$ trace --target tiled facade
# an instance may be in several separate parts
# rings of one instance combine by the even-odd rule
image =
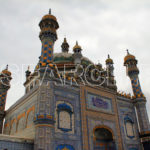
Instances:
[[[54,44],[57,39],[57,33],[56,31],[59,27],[56,17],[50,14],[43,17],[39,25],[41,30],[39,37],[42,43],[42,52],[33,74],[28,69],[26,72],[26,80],[24,84],[26,91],[25,95],[5,112],[5,107],[0,107],[0,132],[3,128],[3,133],[0,137],[0,150],[105,150],[143,150],[143,142],[149,142],[150,127],[146,109],[146,100],[141,90],[139,82],[137,82],[139,72],[136,66],[137,62],[134,56],[128,54],[125,58],[125,65],[129,65],[128,75],[136,78],[132,83],[134,95],[131,99],[131,95],[121,94],[117,93],[117,87],[115,83],[113,72],[114,69],[112,60],[109,55],[106,61],[107,70],[103,69],[101,64],[94,65],[89,59],[84,57],[81,52],[82,50],[77,42],[72,51],[75,53],[68,53],[69,49],[69,45],[65,38],[62,46],[62,53],[54,54]],[[76,66],[80,64],[84,68],[89,65],[93,65],[95,70],[99,70],[93,76],[97,77],[99,72],[103,71],[102,77],[97,83],[103,82],[103,85],[93,86],[91,84],[85,85],[82,83],[81,78],[77,78],[77,72],[79,75],[82,69],[83,68]],[[0,105],[4,105],[6,101],[6,95],[10,86],[7,88],[0,82]],[[3,79],[3,74],[7,74],[9,78],[5,82],[10,83],[11,75],[7,67],[0,75],[0,81]],[[95,81],[91,81],[89,78],[92,72],[91,67],[85,77],[89,83],[95,83]],[[65,66],[67,68],[65,76],[63,73]],[[73,70],[77,70],[76,74],[71,75]],[[148,150],[148,144],[145,145],[144,150]],[[5,119],[4,127],[3,124],[3,120]]]
[[[80,93],[81,91],[81,102],[80,100],[81,106],[82,125],[83,141],[83,149],[90,149],[92,150],[94,146],[93,145],[93,139],[94,141],[93,132],[94,128],[102,126],[111,129],[113,133],[113,137],[116,143],[116,149],[123,149],[122,144],[122,140],[120,131],[118,113],[116,100],[116,96],[115,94],[108,91],[103,90],[103,89],[87,87],[82,87]],[[107,97],[107,99],[111,99],[112,108],[112,112],[107,111],[104,111],[104,109],[97,111],[99,110],[89,109],[87,106],[87,98],[88,92],[93,93],[93,95],[98,95],[103,97]]]
[[[33,150],[34,144],[33,140],[29,139],[20,138],[13,136],[0,135],[0,150]]]

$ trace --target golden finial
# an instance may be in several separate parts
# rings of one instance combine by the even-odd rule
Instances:
[[[64,43],[67,43],[66,36],[64,39]]]

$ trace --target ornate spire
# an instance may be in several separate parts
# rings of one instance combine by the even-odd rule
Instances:
[[[68,45],[67,41],[65,37],[64,40],[61,46],[62,50],[62,52],[64,52],[68,53],[69,49],[69,43]]]

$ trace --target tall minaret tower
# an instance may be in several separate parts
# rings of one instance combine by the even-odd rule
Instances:
[[[51,15],[51,10],[49,10],[49,14],[48,14],[44,16],[43,17],[39,24],[41,31],[39,36],[42,43],[42,50],[40,60],[40,67],[46,66],[48,64],[52,62],[53,62],[53,52],[54,44],[57,39],[57,34],[56,32],[59,27],[57,20],[55,16]]]
[[[127,55],[124,59],[124,66],[126,66],[127,71],[127,75],[130,77],[133,91],[134,97],[133,103],[134,103],[136,108],[138,121],[139,125],[139,131],[141,140],[143,144],[144,150],[149,150],[150,148],[150,126],[147,112],[146,107],[146,99],[141,89],[141,88],[138,75],[139,75],[139,69],[137,67],[137,62],[138,62],[135,57],[136,56],[131,55],[127,49]]]
[[[54,49],[53,49],[55,41],[57,40],[57,35],[56,31],[59,27],[57,20],[55,16],[51,15],[51,11],[49,11],[49,14],[45,15],[42,19],[39,24],[41,31],[39,36],[42,43],[42,50],[40,60],[38,66],[39,64],[40,83],[38,90],[38,98],[37,103],[36,116],[34,122],[36,128],[35,129],[34,149],[35,150],[52,150],[53,148],[53,138],[52,134],[54,131],[54,127],[55,121],[53,109],[54,109],[53,102],[54,101],[53,96],[54,91],[53,84],[53,80],[52,82],[49,75],[49,71],[51,71],[51,67],[49,67],[53,65],[53,53]],[[29,72],[26,73],[30,74]]]
[[[8,71],[8,64],[6,68],[6,69],[3,70],[0,74],[0,133],[2,133],[3,126],[3,122],[5,115],[5,108],[6,100],[7,92],[10,87],[10,80],[12,79],[11,77],[11,73],[12,72]]]

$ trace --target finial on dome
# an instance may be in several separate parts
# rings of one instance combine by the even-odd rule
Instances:
[[[76,45],[78,45],[78,41],[76,41]]]
[[[64,43],[67,43],[66,36],[64,39]]]
[[[108,58],[110,58],[110,55],[108,53]]]
[[[51,15],[51,7],[49,10],[49,14]]]
[[[126,50],[128,55],[130,54],[128,49]]]
[[[8,70],[8,63],[6,66],[6,70]]]

